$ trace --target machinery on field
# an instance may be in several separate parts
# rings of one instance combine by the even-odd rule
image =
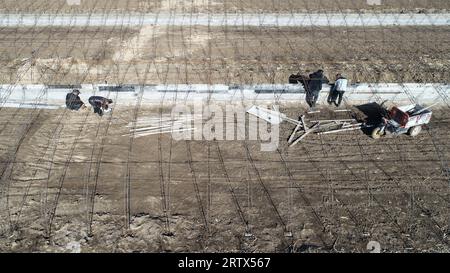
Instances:
[[[371,134],[372,138],[377,139],[384,135],[390,134],[395,135],[405,134],[406,133],[413,137],[418,135],[422,131],[422,126],[429,123],[432,115],[432,111],[428,109],[435,105],[432,105],[426,108],[418,104],[414,104],[410,105],[404,106],[399,107],[395,106],[388,110],[384,108],[382,120],[380,124],[374,128]]]
[[[375,123],[359,122],[356,118],[323,120],[310,120],[304,115],[300,116],[299,120],[292,119],[281,113],[275,109],[272,110],[254,105],[247,110],[248,113],[266,121],[272,124],[279,124],[286,121],[296,126],[289,138],[288,143],[290,147],[294,146],[310,134],[322,135],[362,129],[373,128],[371,132],[372,138],[377,139],[385,135],[398,135],[406,133],[413,137],[418,135],[422,131],[422,126],[430,122],[432,114],[431,108],[436,104],[427,107],[417,104],[402,106],[394,106],[389,110],[384,107],[384,102],[381,106],[381,112],[382,118],[379,124]],[[346,110],[334,110],[337,111],[348,111]]]

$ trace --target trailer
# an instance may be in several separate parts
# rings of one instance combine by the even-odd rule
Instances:
[[[389,111],[383,108],[384,110],[382,120],[380,124],[374,128],[371,134],[372,138],[377,139],[383,136],[388,134],[393,135],[407,134],[413,137],[418,135],[422,131],[422,126],[429,123],[431,119],[432,113],[430,109],[433,105],[426,108],[418,104],[413,104],[405,106],[398,107],[396,106],[392,107]]]

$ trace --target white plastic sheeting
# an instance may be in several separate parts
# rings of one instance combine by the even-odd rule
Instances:
[[[170,104],[187,102],[204,101],[231,102],[266,102],[270,103],[277,102],[304,102],[305,96],[304,91],[301,85],[277,84],[230,86],[221,84],[217,85],[193,84],[189,85],[168,85],[134,86],[134,91],[105,91],[105,85],[82,85],[80,97],[85,103],[91,95],[98,95],[110,98],[117,101],[117,105],[135,105],[138,99],[141,98],[141,104]],[[350,85],[345,95],[346,100],[351,103],[381,102],[386,100],[401,104],[413,102],[427,104],[438,102],[449,106],[450,85],[440,84],[412,84],[362,84]],[[7,107],[13,105],[35,106],[50,107],[60,105],[64,105],[66,94],[73,89],[67,88],[50,88],[44,85],[0,85],[0,107]],[[324,85],[320,94],[319,103],[325,103],[331,86]],[[99,86],[104,87],[99,92]],[[118,89],[112,86],[112,90]]]
[[[262,14],[250,13],[228,13],[224,14],[216,13],[212,14],[154,13],[147,13],[143,14],[135,13],[105,13],[103,14],[0,14],[0,26],[64,26],[68,27],[81,26],[137,26],[148,25],[171,26],[192,26],[196,25],[205,26],[234,26],[238,27],[245,26],[271,27],[275,26],[282,27],[289,27],[300,26],[304,27],[315,26],[330,26],[353,27],[363,26],[367,27],[374,26],[445,26],[450,25],[450,13],[426,14],[408,13],[410,14],[356,13],[267,13]]]

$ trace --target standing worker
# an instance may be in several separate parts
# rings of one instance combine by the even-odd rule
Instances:
[[[322,85],[325,84],[329,83],[329,80],[323,74],[323,70],[319,70],[309,75],[309,79],[306,92],[306,101],[311,108],[315,108],[321,89],[322,91]]]
[[[75,88],[72,92],[67,94],[66,97],[66,106],[68,109],[77,111],[81,108],[86,108],[85,104],[82,102],[80,96],[79,98],[80,91],[76,89]]]
[[[335,94],[332,96],[333,98],[332,102],[333,101],[336,107],[339,107],[343,99],[344,94],[347,90],[348,82],[348,80],[339,73],[336,76],[335,84],[334,85],[333,90]],[[336,99],[338,100],[336,104]]]
[[[109,106],[107,106],[113,102],[113,101],[104,97],[98,96],[91,96],[89,99],[89,103],[93,106],[94,110],[94,113],[96,113],[100,115],[98,116],[102,116],[104,112],[106,112],[110,111]]]

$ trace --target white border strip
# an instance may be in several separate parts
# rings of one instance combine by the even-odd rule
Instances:
[[[117,105],[135,105],[137,99],[142,92],[142,104],[169,104],[187,102],[205,101],[228,102],[304,102],[305,93],[301,85],[282,84],[240,85],[227,86],[222,84],[214,85],[197,84],[183,85],[152,85],[146,86],[128,85],[125,91],[108,91],[108,87],[115,90],[116,86],[85,84],[80,89],[81,93],[80,98],[86,102],[90,96],[95,95],[117,98]],[[379,102],[387,100],[397,103],[406,103],[415,102],[427,104],[439,102],[450,107],[450,84],[417,84],[413,83],[399,84],[391,84],[357,84],[351,85],[345,95],[348,102],[353,103],[362,103],[374,101]],[[48,109],[53,109],[65,104],[65,95],[73,89],[70,88],[54,88],[44,85],[0,85],[0,107],[36,107]],[[324,85],[320,95],[320,102],[325,103],[330,86]]]
[[[365,13],[361,14],[355,13],[332,13],[328,14],[318,13],[290,13],[238,14],[180,14],[162,13],[140,14],[125,14],[107,13],[105,14],[0,14],[0,26],[5,27],[26,27],[39,26],[70,27],[79,26],[86,27],[91,26],[95,27],[108,26],[124,26],[135,27],[144,25],[169,26],[192,26],[196,25],[203,26],[231,26],[240,27],[245,26],[268,27],[301,27],[318,26],[327,27],[331,26],[336,27],[365,27],[388,26],[446,26],[450,25],[450,13],[424,14],[401,14],[395,13],[387,14]]]

